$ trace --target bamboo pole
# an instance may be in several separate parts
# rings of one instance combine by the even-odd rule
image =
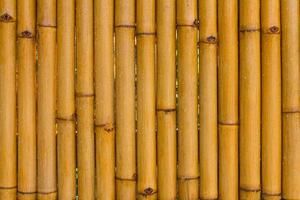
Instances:
[[[116,126],[116,197],[118,200],[127,199],[136,199],[136,148],[135,115],[135,1],[133,0],[128,1],[118,0],[115,3],[115,27],[116,49]]]
[[[56,118],[57,122],[58,158],[58,199],[71,200],[75,199],[76,191],[76,166],[75,143],[75,91],[74,84],[75,62],[75,51],[74,47],[75,39],[75,0],[57,0],[57,49],[58,53],[57,58],[58,63],[57,80],[57,114]]]
[[[261,181],[260,172],[260,157],[261,153],[260,148],[261,129],[260,131],[261,121],[261,85],[260,70],[261,66],[260,59],[260,0],[251,1],[243,0],[239,2],[240,8],[239,12],[240,18],[239,17],[240,46],[240,75],[239,79],[240,87],[239,99],[240,117],[239,141],[240,175],[240,199],[260,199],[261,188],[260,179]]]
[[[283,0],[281,3],[282,36],[282,103],[283,143],[282,188],[282,198],[287,199],[300,199],[300,174],[298,173],[300,169],[300,159],[299,150],[300,139],[299,135],[300,129],[300,113],[299,115],[300,107],[300,77],[299,70],[300,64],[299,55],[300,51],[299,40],[299,35],[300,5],[298,0]]]
[[[155,0],[137,0],[137,29],[136,33],[137,39],[137,69],[138,73],[137,98],[138,103],[137,114],[138,123],[137,121],[137,149],[138,183],[137,185],[138,199],[157,199],[156,167],[156,145],[155,122],[155,47]]]
[[[218,199],[218,154],[217,131],[217,1],[215,0],[205,1],[199,0],[199,17],[200,21],[199,42],[200,50],[199,58],[200,62],[199,81],[199,105],[200,109],[199,113],[200,131],[199,145],[200,161],[200,199]]]
[[[197,113],[197,33],[198,29],[197,10],[197,0],[179,0],[177,3],[177,23],[178,45],[178,122],[179,131],[178,144],[178,171],[179,199],[198,199],[199,195],[199,185],[198,187],[199,180],[198,147]]]
[[[94,129],[94,98],[93,75],[93,4],[93,0],[78,0],[76,3],[76,46],[77,62],[76,97],[77,130],[77,142],[78,186],[78,195],[80,199],[89,200],[95,200],[95,164]]]
[[[160,0],[157,4],[157,74],[158,72],[157,81],[157,125],[158,131],[157,136],[158,166],[158,199],[176,199],[176,164],[176,157],[177,153],[176,148],[176,62],[176,1],[172,0]]]
[[[280,43],[280,0],[267,0],[262,2],[261,8],[262,30],[262,194],[264,199],[281,199],[281,66]]]
[[[94,40],[95,54],[95,103],[96,105],[95,110],[96,146],[96,199],[104,199],[111,200],[115,199],[115,141],[114,108],[114,69],[113,46],[113,27],[114,5],[114,0],[94,0],[95,32]]]
[[[18,5],[17,16],[18,20],[17,29],[17,34],[18,38],[17,43],[18,79],[18,199],[23,200],[36,200],[36,172],[37,174],[36,165],[36,110],[36,83],[35,85],[36,77],[36,56],[35,41],[36,7],[36,0],[25,1],[23,0],[18,0]]]
[[[0,125],[0,199],[11,200],[15,200],[16,196],[17,178],[16,173],[17,169],[16,138],[16,100],[15,69],[16,33],[16,0],[2,0],[0,3],[0,44],[3,49],[0,53]]]
[[[218,105],[219,143],[219,199],[229,199],[231,200],[238,199],[238,17],[238,13],[237,0],[218,0],[218,26],[219,48],[218,84]]]

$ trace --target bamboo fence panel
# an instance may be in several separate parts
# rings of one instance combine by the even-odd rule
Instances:
[[[115,197],[115,143],[114,106],[114,74],[113,39],[113,32],[114,0],[94,0],[94,24],[95,36],[94,34],[95,60],[95,110],[96,150],[96,199],[102,199],[113,200]]]
[[[281,31],[280,26],[280,0],[268,0],[266,1],[262,1],[261,9],[262,29],[262,194],[264,199],[281,199],[281,123],[281,70],[280,35]]]
[[[75,75],[75,35],[75,0],[58,0],[57,5],[57,65],[57,114],[56,118],[57,122],[57,138],[58,170],[58,199],[75,199],[76,193],[76,172],[75,127],[75,89],[74,85],[75,81],[74,79]]]
[[[76,56],[77,54],[76,62],[77,69],[76,80],[76,103],[77,125],[77,157],[78,179],[78,195],[80,199],[89,200],[95,199],[95,157],[94,122],[94,96],[93,73],[93,65],[94,61],[93,58],[94,54],[93,41],[93,0],[78,0],[76,3]]]
[[[232,200],[275,199],[300,200],[300,88],[300,0],[138,0],[0,0],[0,124],[0,200],[72,200],[76,199],[91,200],[97,199],[118,200],[150,199],[173,200],[204,200],[213,199]]]
[[[16,139],[16,89],[15,91],[16,83],[15,75],[16,67],[15,59],[16,43],[16,0],[2,0],[0,4],[0,43],[3,50],[0,51],[0,127],[0,199],[16,199],[17,175]]]
[[[136,199],[136,139],[135,108],[135,1],[133,0],[128,1],[118,0],[115,3],[115,49],[116,71],[116,95],[115,93],[116,101],[116,197],[118,200],[127,199]]]
[[[240,127],[239,132],[240,176],[240,199],[260,199],[260,159],[261,151],[260,153],[261,123],[261,76],[260,69],[261,71],[260,54],[260,1],[258,0],[250,2],[251,1],[240,1],[239,20],[239,48],[240,69],[239,76],[240,84],[239,89]]]
[[[157,185],[156,181],[157,177],[156,172],[156,144],[155,121],[155,0],[137,0],[137,27],[136,31],[137,43],[137,77],[138,81],[137,86],[137,150],[137,166],[138,176],[137,185],[138,199],[157,199]]]
[[[18,192],[18,199],[23,200],[23,199],[32,200],[36,199],[36,187],[37,189],[36,176],[37,171],[36,167],[37,163],[36,152],[36,101],[36,50],[35,46],[36,26],[36,0],[25,1],[23,0],[18,0],[17,18],[19,19],[17,25],[17,54],[18,76],[18,125]]]
[[[219,138],[219,198],[224,199],[238,199],[238,4],[237,0],[218,0],[218,26],[219,48],[218,85],[218,122],[219,126],[218,130]]]
[[[176,1],[172,0],[161,0],[157,2],[157,77],[157,144],[158,158],[157,162],[158,172],[158,199],[176,199],[176,183],[177,179],[176,172],[176,97]]]
[[[56,70],[56,0],[41,0],[37,2],[37,11],[38,51],[37,83],[37,170],[37,185],[38,199],[42,200],[45,199],[57,199],[57,187],[56,182],[57,178],[56,161],[56,125],[55,121],[56,109],[56,80],[55,76]]]
[[[218,154],[217,131],[217,0],[205,1],[199,0],[199,20],[200,24],[199,31],[199,61],[200,65],[199,76],[199,105],[200,109],[199,112],[200,134],[199,140],[200,166],[200,199],[218,199]]]
[[[177,23],[178,45],[178,127],[179,131],[178,140],[178,190],[180,199],[199,199],[199,179],[198,148],[197,112],[197,34],[198,29],[197,10],[197,0],[179,0],[177,3]]]
[[[300,67],[299,52],[300,54],[299,34],[300,6],[299,1],[289,0],[283,0],[281,3],[281,14],[282,36],[282,119],[283,127],[282,131],[283,137],[282,184],[282,198],[287,199],[300,199],[300,174],[298,173],[300,168],[299,144],[300,140],[299,134],[300,130],[300,113],[299,115],[300,107],[300,76],[299,71]]]

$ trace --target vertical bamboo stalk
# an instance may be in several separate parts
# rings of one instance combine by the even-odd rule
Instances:
[[[55,122],[56,106],[56,86],[55,82],[56,62],[56,0],[39,0],[37,3],[38,42],[38,59],[37,82],[38,89],[37,100],[37,151],[38,165],[37,184],[38,200],[51,199],[57,199],[56,154],[56,126]]]
[[[157,7],[157,70],[158,74],[157,79],[157,114],[158,122],[157,120],[158,131],[157,135],[158,167],[158,199],[176,199],[176,156],[177,155],[176,148],[176,51],[176,1],[172,0],[159,0]]]
[[[217,0],[203,1],[199,0],[199,15],[200,23],[199,40],[200,51],[199,58],[200,62],[199,81],[199,101],[200,109],[199,113],[200,131],[199,145],[200,159],[200,199],[218,199],[218,154],[217,131]]]
[[[93,4],[93,0],[78,0],[76,3],[76,46],[77,62],[76,97],[77,128],[77,142],[78,186],[78,195],[80,199],[89,200],[95,200],[95,164],[94,129],[94,98],[93,75]]]
[[[197,110],[197,33],[198,29],[197,10],[197,0],[179,0],[177,3],[177,23],[178,45],[178,93],[178,125],[179,129],[178,146],[178,169],[179,199],[198,199],[199,195],[199,188],[198,184],[199,182],[198,145]]]
[[[281,3],[282,36],[282,99],[283,147],[282,192],[282,198],[287,199],[300,199],[300,174],[298,173],[300,169],[300,139],[299,135],[300,129],[300,113],[299,115],[300,107],[300,76],[299,72],[300,66],[299,54],[300,52],[299,35],[300,5],[298,0],[283,0]]]
[[[136,148],[135,115],[135,0],[126,1],[122,0],[117,0],[115,3],[115,17],[116,51],[116,128],[116,198],[119,200],[126,199],[136,200]]]
[[[238,17],[238,0],[218,0],[218,26],[219,48],[218,86],[218,106],[219,142],[219,199],[229,199],[231,200],[238,199]]]
[[[71,200],[75,199],[76,191],[76,179],[75,175],[76,171],[75,140],[75,90],[74,86],[75,60],[75,51],[74,47],[75,37],[75,0],[58,0],[57,4],[57,47],[58,55],[57,91],[57,115],[58,147],[58,199]]]
[[[17,169],[16,138],[16,100],[15,69],[16,33],[16,0],[2,0],[0,3],[0,44],[3,50],[0,53],[0,125],[0,199],[11,200],[15,200],[16,196],[17,178],[16,173]]]
[[[95,53],[95,101],[96,107],[95,113],[96,143],[96,199],[102,199],[113,200],[115,197],[115,142],[114,107],[114,70],[113,47],[113,32],[114,0],[94,0],[95,32],[94,41]]]
[[[137,125],[138,136],[137,137],[137,147],[138,155],[137,153],[138,165],[138,186],[137,184],[138,199],[157,199],[156,166],[156,145],[155,122],[155,0],[137,0],[137,60],[138,82],[137,95],[138,101],[137,116],[138,120]]]
[[[280,43],[280,0],[267,0],[262,2],[261,8],[262,30],[262,191],[264,199],[281,199],[281,66]]]
[[[36,156],[36,89],[35,91],[36,85],[35,83],[36,79],[36,56],[35,41],[36,7],[36,0],[25,1],[23,0],[18,0],[18,6],[17,15],[18,15],[17,34],[18,38],[17,43],[18,79],[18,199],[23,200],[35,200],[36,198]]]
[[[240,16],[239,24],[240,40],[240,75],[239,79],[240,87],[240,102],[239,106],[240,110],[240,136],[239,141],[240,157],[240,199],[261,199],[260,168],[260,144],[261,132],[260,128],[261,124],[261,85],[260,70],[261,66],[260,59],[260,1],[258,0],[253,1],[241,0],[239,4],[240,8],[239,14]]]

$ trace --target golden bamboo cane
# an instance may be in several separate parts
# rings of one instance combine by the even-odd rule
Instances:
[[[239,106],[240,110],[240,136],[239,141],[240,157],[240,199],[260,199],[260,191],[261,187],[260,180],[260,142],[261,132],[260,128],[261,118],[261,83],[260,72],[261,68],[260,57],[260,1],[258,0],[253,1],[241,0],[239,4],[240,6],[239,14],[240,48],[240,70],[239,74],[240,92],[240,102]]]
[[[18,74],[18,199],[23,200],[36,200],[36,172],[37,174],[36,165],[36,110],[36,83],[35,85],[36,77],[36,60],[35,37],[36,11],[36,0],[25,1],[23,0],[18,0],[17,19],[18,17],[17,32],[18,39],[17,48]]]
[[[37,151],[38,163],[37,184],[38,200],[51,199],[57,199],[56,154],[56,126],[55,122],[56,102],[56,86],[55,82],[56,64],[56,1],[54,0],[49,1],[45,0],[39,0],[37,5],[38,7],[37,11],[38,35],[38,58],[37,81],[38,88],[37,97]]]
[[[155,122],[155,47],[155,0],[137,0],[137,62],[138,80],[137,97],[138,101],[137,116],[138,121],[137,124],[137,137],[138,181],[137,189],[138,195],[138,199],[157,199],[156,167],[156,145]]]
[[[199,105],[200,109],[199,113],[200,133],[199,143],[200,163],[200,199],[218,199],[218,154],[217,131],[217,1],[215,0],[205,1],[199,0],[199,17],[200,21],[199,34],[199,43],[200,49],[199,58],[200,62],[199,81]]]
[[[3,49],[0,53],[0,119],[0,199],[11,200],[15,200],[16,196],[17,178],[16,174],[17,170],[16,135],[16,93],[15,74],[16,68],[15,64],[16,38],[16,0],[2,0],[0,4],[0,44]]]
[[[58,160],[58,199],[71,200],[75,199],[76,191],[76,179],[75,175],[76,171],[75,138],[75,91],[74,84],[75,62],[75,51],[74,46],[75,40],[75,0],[57,0],[57,47],[58,54],[57,60],[58,64],[57,79],[57,126]]]
[[[280,42],[280,0],[267,0],[262,2],[261,6],[262,32],[262,194],[264,199],[281,199],[281,75]]]
[[[116,55],[115,60],[116,58],[116,198],[119,200],[127,199],[132,200],[136,199],[136,148],[135,115],[135,34],[135,0],[126,1],[122,0],[117,0],[115,3],[115,23]]]
[[[176,12],[176,1],[172,0],[159,0],[157,3],[157,70],[158,74],[157,79],[157,119],[158,117],[157,125],[158,129],[157,138],[158,164],[158,199],[176,199],[176,153],[176,86]]]
[[[198,199],[199,195],[199,185],[198,187],[199,180],[198,147],[197,113],[197,33],[198,29],[197,10],[197,0],[179,0],[177,3],[177,23],[178,45],[178,103],[178,125],[179,129],[178,146],[178,169],[179,199]]]
[[[94,98],[93,75],[93,4],[93,0],[78,0],[76,3],[76,43],[77,62],[76,97],[77,127],[77,142],[78,186],[78,195],[80,199],[89,200],[95,200],[95,164],[94,129]]]
[[[282,198],[287,199],[300,199],[300,174],[298,173],[300,169],[300,157],[299,150],[300,139],[299,135],[300,129],[300,113],[299,115],[300,107],[300,77],[299,70],[300,64],[299,55],[300,51],[299,40],[299,35],[300,5],[298,0],[283,0],[281,3],[281,13],[282,35],[282,103],[283,143],[282,188]]]
[[[219,48],[218,84],[218,102],[219,144],[219,199],[231,200],[238,199],[238,17],[238,13],[237,0],[218,0],[218,26]]]
[[[95,113],[96,143],[96,199],[102,199],[113,200],[115,197],[115,142],[114,117],[114,69],[113,46],[113,28],[114,0],[94,0],[95,32],[94,40],[95,54],[95,101],[96,107]]]

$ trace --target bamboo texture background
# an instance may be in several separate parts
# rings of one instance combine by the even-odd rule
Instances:
[[[300,0],[0,0],[0,200],[95,200],[177,200],[281,200],[300,200]]]

